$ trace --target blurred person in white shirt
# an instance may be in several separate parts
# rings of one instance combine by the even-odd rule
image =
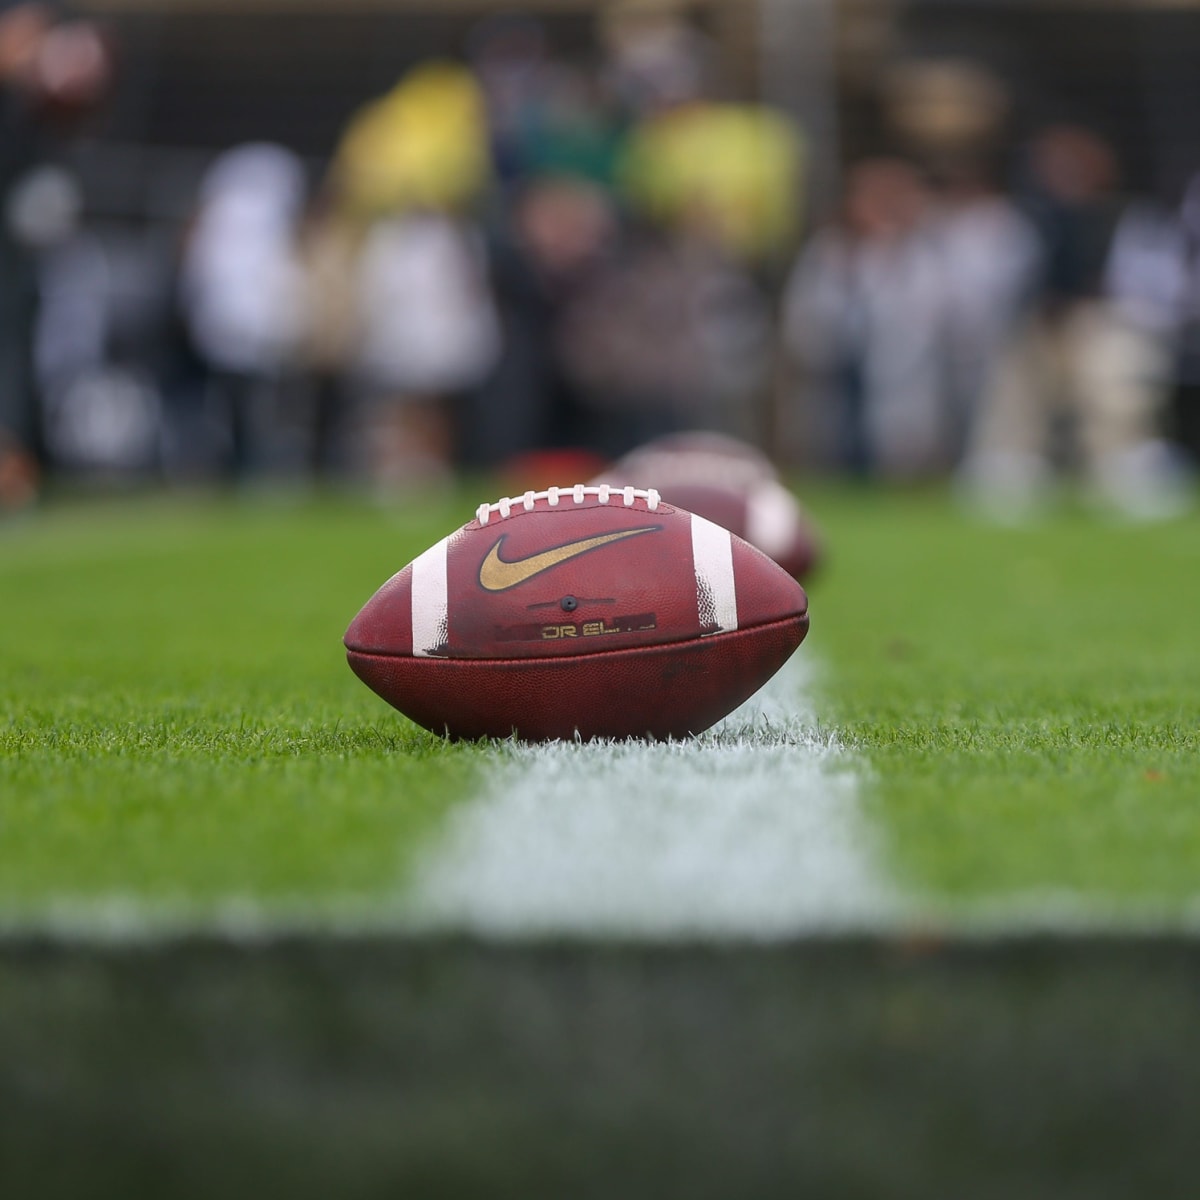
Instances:
[[[944,258],[947,320],[946,361],[955,459],[965,451],[992,376],[1013,335],[1037,276],[1040,248],[1034,227],[1009,198],[990,185],[986,171],[980,164],[966,160],[946,165],[940,173],[935,231]]]
[[[951,455],[945,363],[949,297],[943,255],[932,219],[931,197],[917,170],[900,159],[879,158],[861,161],[849,171],[840,222],[817,233],[799,255],[786,288],[783,316],[784,343],[803,371],[816,418],[826,420],[837,464],[853,472],[907,478],[944,470]]]
[[[368,464],[375,487],[385,490],[436,481],[446,473],[451,459],[453,430],[447,418],[446,401],[479,383],[496,362],[500,348],[499,326],[490,295],[483,244],[472,228],[446,213],[413,211],[378,220],[365,234],[354,279],[358,335],[351,354],[351,371],[371,410]]]
[[[206,367],[211,401],[226,444],[221,455],[228,473],[242,475],[261,467],[277,386],[294,353],[304,326],[304,288],[297,247],[298,228],[306,193],[305,170],[296,155],[279,145],[255,143],[236,147],[218,156],[203,179],[195,217],[184,249],[180,281],[180,307],[193,349]]]

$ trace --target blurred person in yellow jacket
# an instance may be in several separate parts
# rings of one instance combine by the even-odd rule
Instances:
[[[760,265],[790,252],[800,223],[803,146],[800,132],[788,116],[767,106],[718,100],[713,65],[716,53],[706,37],[665,5],[644,0],[623,0],[601,17],[601,34],[610,56],[606,71],[610,87],[621,99],[633,119],[617,174],[618,186],[635,212],[663,228],[702,235],[724,254],[746,264]]]
[[[698,101],[671,107],[642,122],[630,136],[619,177],[624,191],[637,210],[657,223],[704,234],[722,250],[742,262],[756,264],[787,251],[799,225],[801,210],[798,188],[802,158],[800,139],[794,125],[780,114],[761,106]]]
[[[349,123],[333,162],[328,192],[335,200],[325,221],[333,222],[327,236],[310,238],[311,265],[322,283],[312,289],[313,354],[328,371],[330,348],[320,330],[335,326],[345,331],[337,340],[345,355],[345,373],[363,405],[361,427],[365,465],[376,488],[390,490],[440,478],[447,469],[452,441],[450,403],[457,394],[476,385],[491,367],[498,352],[498,326],[490,294],[481,239],[469,213],[490,185],[491,173],[485,106],[478,84],[469,70],[453,63],[427,62],[407,74],[387,95],[365,106]],[[341,255],[343,287],[330,286],[330,271]],[[331,304],[351,307],[351,314],[326,311]]]
[[[343,202],[355,216],[368,219],[421,208],[445,212],[460,212],[470,207],[488,185],[491,173],[484,101],[478,85],[470,71],[454,63],[430,61],[412,70],[385,96],[367,104],[352,117],[337,149],[333,171]]]

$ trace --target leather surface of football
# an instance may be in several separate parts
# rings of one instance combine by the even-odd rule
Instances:
[[[664,501],[653,491],[577,485],[482,505],[473,520],[429,549],[385,583],[357,615],[344,636],[350,667],[377,694],[425,728],[459,738],[684,737],[710,727],[756,691],[787,659],[808,633],[808,601],[802,588],[766,555],[712,522]]]

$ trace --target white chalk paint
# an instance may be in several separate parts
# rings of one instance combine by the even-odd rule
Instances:
[[[693,741],[664,744],[625,743],[513,746],[500,750],[487,792],[453,812],[440,840],[423,858],[412,899],[414,919],[425,927],[500,936],[589,935],[643,938],[702,937],[762,939],[892,924],[898,912],[882,869],[880,849],[859,808],[860,763],[829,733],[819,729],[808,707],[807,661],[799,655],[763,691],[716,729]]]

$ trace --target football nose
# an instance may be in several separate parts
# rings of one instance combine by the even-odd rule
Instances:
[[[809,604],[805,590],[794,578],[766,555],[739,539],[733,538],[733,560],[737,585],[739,625],[746,628],[783,621],[807,620]]]
[[[395,656],[412,654],[412,565],[406,567],[381,587],[361,609],[348,627],[343,639],[346,650],[362,653]]]

